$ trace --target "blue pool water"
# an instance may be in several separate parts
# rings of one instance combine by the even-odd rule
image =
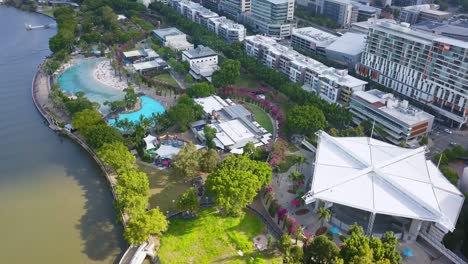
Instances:
[[[162,113],[165,111],[164,106],[159,102],[147,96],[142,96],[140,97],[142,106],[140,110],[135,112],[131,113],[120,114],[118,117],[119,120],[122,120],[126,118],[130,121],[137,123],[141,115],[146,118],[151,118],[153,112],[155,114]],[[115,119],[110,119],[108,120],[109,124],[114,125],[115,123]]]
[[[109,113],[109,108],[103,104],[106,101],[115,101],[123,99],[124,92],[118,90],[107,86],[94,79],[93,75],[93,71],[97,63],[103,60],[94,58],[92,59],[82,59],[74,66],[65,71],[64,73],[59,76],[58,81],[62,90],[75,93],[78,92],[84,92],[87,98],[92,101],[97,102],[101,105],[100,111],[105,114]]]

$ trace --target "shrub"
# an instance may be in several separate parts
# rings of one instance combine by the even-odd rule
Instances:
[[[245,234],[240,233],[236,232],[228,232],[227,234],[232,243],[235,245],[236,249],[243,251],[247,251],[248,250],[252,247],[252,243]]]

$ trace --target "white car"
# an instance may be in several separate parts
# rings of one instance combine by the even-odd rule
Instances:
[[[452,131],[448,129],[444,129],[444,133],[445,132],[449,134],[452,134]]]

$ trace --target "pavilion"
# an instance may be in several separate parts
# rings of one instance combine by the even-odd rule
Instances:
[[[433,162],[425,158],[426,148],[408,149],[396,146],[368,137],[333,137],[322,131],[319,131],[314,173],[310,190],[303,198],[307,204],[315,203],[315,210],[320,204],[332,210],[332,224],[344,230],[355,222],[363,226],[368,235],[380,236],[387,231],[394,231],[398,237],[404,240],[414,240],[421,234],[440,234],[432,236],[440,239],[446,232],[454,230],[464,199],[462,193],[444,177]]]

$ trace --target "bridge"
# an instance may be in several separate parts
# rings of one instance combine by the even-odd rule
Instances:
[[[152,260],[156,257],[153,251],[152,252],[153,245],[154,247],[153,243],[149,244],[148,242],[144,242],[143,244],[139,245],[131,245],[124,254],[119,263],[120,264],[142,264],[144,260],[147,256],[150,256]]]

